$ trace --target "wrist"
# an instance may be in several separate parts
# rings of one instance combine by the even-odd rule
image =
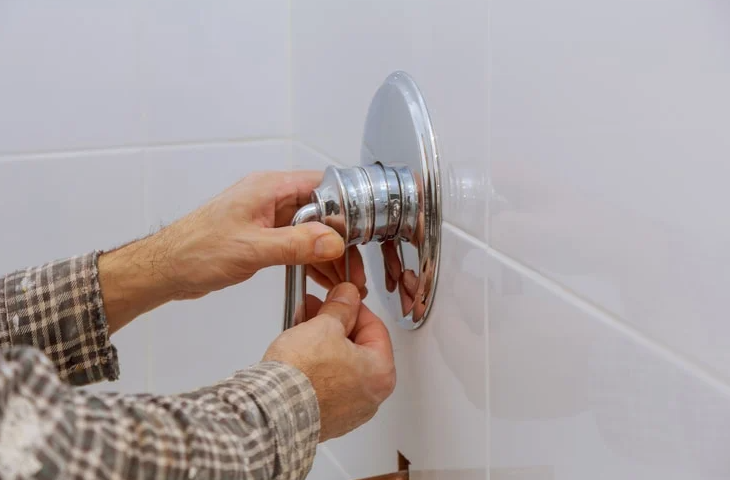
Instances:
[[[107,322],[111,333],[120,329],[137,317],[172,300],[175,296],[175,287],[171,277],[163,271],[167,262],[165,249],[161,249],[154,237],[148,237],[115,250],[101,254],[98,261],[99,280]]]

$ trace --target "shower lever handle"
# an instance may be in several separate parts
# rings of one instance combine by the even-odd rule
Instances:
[[[306,319],[306,266],[302,265],[287,265],[286,269],[285,308],[283,330],[286,330]],[[308,204],[300,209],[293,218],[291,224],[293,226],[312,221],[318,221],[320,217],[318,206],[315,204]]]
[[[441,221],[440,178],[435,136],[425,102],[413,79],[403,72],[397,72],[389,76],[377,92],[368,111],[361,153],[360,165],[347,168],[326,167],[321,184],[312,191],[310,203],[298,210],[291,222],[293,226],[312,221],[318,221],[336,230],[343,238],[345,246],[345,282],[350,280],[349,247],[376,242],[381,244],[389,262],[386,270],[384,292],[378,291],[383,301],[394,306],[399,325],[410,330],[416,329],[424,322],[432,305],[437,281],[440,252]],[[286,266],[285,305],[283,328],[288,329],[306,320],[306,266]],[[389,261],[394,261],[393,248],[400,264],[397,271]],[[404,256],[404,245],[409,255]],[[374,290],[380,290],[376,282]]]
[[[319,221],[333,228],[342,235],[345,242],[345,282],[350,280],[349,246],[374,242],[408,240],[415,230],[418,217],[418,195],[413,174],[407,167],[394,168],[375,163],[362,167],[340,168],[331,166],[326,169],[322,183],[313,191],[310,204],[304,206],[296,213],[292,221],[293,226],[312,221]],[[290,328],[306,319],[306,266],[287,266],[286,272],[284,329]]]

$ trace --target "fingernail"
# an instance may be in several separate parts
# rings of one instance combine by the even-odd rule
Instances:
[[[330,301],[332,298],[342,296],[341,291],[342,287],[341,283],[333,286],[328,292],[326,298],[327,301]]]
[[[361,296],[361,298],[366,298],[369,292],[367,288],[368,287],[363,287],[360,292]]]
[[[337,233],[326,227],[327,228],[327,232],[321,235],[316,239],[314,247],[314,252],[317,257],[325,259],[329,259],[336,258],[342,255],[344,248],[343,240]]]

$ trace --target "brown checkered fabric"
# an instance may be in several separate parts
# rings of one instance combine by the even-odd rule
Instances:
[[[319,410],[313,389],[306,376],[294,368],[274,362],[263,363],[242,371],[215,385],[177,396],[91,394],[71,387],[104,379],[115,379],[118,374],[116,351],[110,343],[96,274],[96,253],[18,272],[0,280],[0,479],[209,479],[303,479],[311,469],[319,434]]]
[[[96,267],[98,254],[92,253],[17,272],[0,279],[0,346],[22,345],[35,347],[42,351],[56,367],[61,379],[73,385],[87,385],[104,379],[115,380],[119,373],[116,349],[111,345],[104,312]]]

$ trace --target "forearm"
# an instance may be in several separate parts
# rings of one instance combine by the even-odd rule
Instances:
[[[167,272],[170,268],[166,248],[160,238],[156,236],[137,241],[115,250],[101,255],[98,262],[99,282],[103,299],[104,310],[110,334],[116,332],[137,317],[174,299],[176,295],[175,283]]]
[[[27,432],[39,431],[35,437],[18,436],[8,445],[0,445],[15,462],[3,467],[30,470],[19,472],[23,478],[42,472],[38,478],[168,478],[172,479],[211,478],[301,479],[305,477],[311,467],[319,434],[319,412],[314,392],[307,378],[296,369],[277,363],[265,363],[244,371],[216,385],[178,396],[124,395],[91,395],[71,388],[59,381],[50,365],[39,353],[28,350],[5,352],[5,364],[0,374],[0,430],[11,429],[19,411],[25,413],[22,427]]]
[[[61,378],[75,385],[84,385],[105,379],[114,380],[118,375],[118,364],[115,350],[108,337],[138,316],[163,304],[176,297],[176,287],[167,257],[165,235],[158,234],[107,253],[91,253],[21,270],[0,278],[0,347],[27,345],[38,348],[55,364]]]

